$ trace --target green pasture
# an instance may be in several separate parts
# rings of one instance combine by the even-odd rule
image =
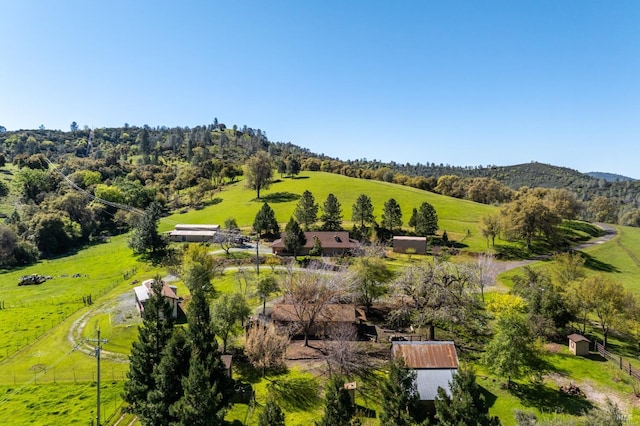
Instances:
[[[115,293],[122,293],[130,288],[130,282],[137,277],[149,278],[159,272],[147,265],[137,262],[127,247],[126,236],[113,237],[108,243],[96,244],[80,250],[76,253],[67,257],[41,261],[34,265],[0,274],[0,301],[4,307],[0,312],[0,333],[8,338],[0,339],[0,361],[29,344],[59,324],[75,312],[83,309],[89,296],[94,304],[100,303],[102,297],[118,287],[123,287]],[[20,275],[37,274],[54,277],[42,284],[31,286],[17,286]]]
[[[484,395],[490,406],[490,413],[499,417],[504,426],[516,425],[513,412],[517,410],[532,412],[541,419],[563,419],[568,422],[584,420],[585,416],[598,406],[584,398],[568,396],[560,392],[558,382],[567,384],[573,383],[594,398],[603,400],[608,396],[622,402],[624,411],[628,411],[630,418],[630,424],[637,424],[640,419],[640,409],[634,405],[634,389],[638,388],[638,384],[635,380],[619,370],[615,363],[607,361],[596,353],[592,353],[587,357],[572,356],[567,347],[562,347],[556,352],[548,352],[544,357],[547,367],[547,374],[541,384],[524,379],[515,381],[515,386],[508,390],[504,388],[505,378],[489,374],[483,366],[475,364],[478,384],[484,389]]]
[[[629,290],[640,296],[640,228],[621,226],[615,226],[618,232],[618,234],[611,242],[584,250],[588,257],[586,265],[594,272],[598,272],[611,273],[614,278],[624,284]]]
[[[95,424],[96,410],[96,388],[95,383],[48,383],[50,384],[6,385],[0,385],[0,410],[3,424],[15,426],[28,425],[86,425]],[[106,382],[101,387],[101,419],[103,424],[112,424],[120,416],[122,400],[121,395],[123,388],[123,382]]]
[[[266,190],[261,191],[261,200],[257,200],[255,191],[248,189],[243,181],[226,186],[213,197],[213,201],[203,209],[189,211],[183,214],[174,214],[162,219],[160,229],[167,232],[175,225],[181,223],[212,223],[223,224],[226,218],[234,217],[241,228],[250,228],[263,202],[268,202],[276,214],[276,218],[283,227],[293,214],[299,198],[306,189],[312,192],[317,203],[321,206],[329,193],[334,193],[342,207],[345,229],[350,229],[353,225],[351,221],[352,207],[360,193],[371,197],[376,220],[380,222],[384,203],[393,197],[402,208],[404,227],[409,230],[408,224],[413,208],[418,208],[422,202],[427,201],[433,205],[438,215],[440,230],[448,233],[450,240],[461,242],[474,251],[486,251],[486,240],[481,234],[481,217],[498,212],[496,207],[448,197],[409,187],[391,183],[353,178],[325,172],[304,172],[296,178],[280,178]]]

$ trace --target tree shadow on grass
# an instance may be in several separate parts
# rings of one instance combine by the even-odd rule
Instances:
[[[542,412],[559,413],[574,415],[583,415],[595,408],[593,404],[584,397],[570,396],[543,384],[525,384],[512,382],[509,392],[520,400],[523,406],[528,407],[534,407]]]
[[[204,201],[201,203],[206,206],[216,205],[222,202],[223,200],[223,199],[219,197],[216,197],[210,200]]]
[[[600,228],[592,224],[584,222],[576,221],[566,221],[563,223],[563,227],[576,231],[582,232],[592,237],[599,237],[607,233]]]
[[[487,405],[487,407],[492,407],[495,403],[497,399],[497,396],[485,388],[480,385],[479,386],[480,390],[485,399],[485,401]]]
[[[268,389],[284,410],[292,411],[305,411],[315,407],[320,401],[319,392],[319,388],[317,380],[313,378],[283,378],[278,380],[274,380],[268,385]]]
[[[493,247],[496,251],[496,257],[501,260],[519,260],[528,259],[530,255],[526,248],[522,247],[507,245],[501,245],[497,244]]]
[[[236,370],[238,378],[245,382],[255,384],[261,381],[264,377],[262,374],[262,370],[253,366],[244,355],[234,355],[234,369]],[[273,376],[285,375],[288,371],[286,367],[278,368],[270,368],[265,371],[266,375]]]
[[[376,411],[358,404],[356,404],[355,407],[356,415],[360,417],[371,418],[376,418]]]
[[[601,261],[595,258],[588,253],[580,252],[585,260],[585,267],[595,271],[606,272],[619,272],[618,268],[610,264]]]
[[[272,203],[278,203],[294,201],[300,199],[300,195],[288,192],[277,192],[266,195],[259,199],[254,199],[254,201]]]

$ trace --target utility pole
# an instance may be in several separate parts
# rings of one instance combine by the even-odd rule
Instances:
[[[101,400],[100,389],[100,383],[101,379],[100,370],[100,356],[102,347],[102,343],[106,343],[109,341],[106,339],[100,339],[100,330],[98,327],[97,334],[97,339],[87,339],[88,342],[96,343],[95,352],[95,356],[97,360],[97,410],[96,414],[97,424],[96,426],[101,426],[100,411]]]
[[[256,232],[256,272],[259,277],[259,265],[260,261],[259,256],[259,249],[260,233],[258,232]]]

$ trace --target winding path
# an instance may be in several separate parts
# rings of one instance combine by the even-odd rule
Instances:
[[[594,223],[592,224],[603,230],[604,234],[601,236],[577,245],[572,248],[574,250],[581,250],[606,243],[612,239],[617,235],[617,230],[611,225],[603,223]],[[499,274],[514,269],[532,264],[539,261],[551,259],[551,255],[542,255],[531,259],[512,261],[502,261],[496,264],[496,272]]]

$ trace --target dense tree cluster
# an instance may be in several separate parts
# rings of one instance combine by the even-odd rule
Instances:
[[[162,282],[158,279],[153,283],[151,295],[145,305],[143,324],[140,328],[138,340],[133,343],[130,358],[130,366],[123,396],[130,408],[144,425],[222,425],[233,391],[233,382],[225,370],[218,347],[215,330],[221,332],[225,344],[231,328],[248,314],[248,308],[233,296],[228,296],[229,300],[221,300],[215,305],[216,311],[211,314],[206,288],[211,285],[207,265],[200,262],[202,255],[197,249],[187,254],[184,267],[185,273],[184,279],[190,290],[191,298],[187,312],[188,327],[185,332],[174,326],[170,305],[162,295]]]

